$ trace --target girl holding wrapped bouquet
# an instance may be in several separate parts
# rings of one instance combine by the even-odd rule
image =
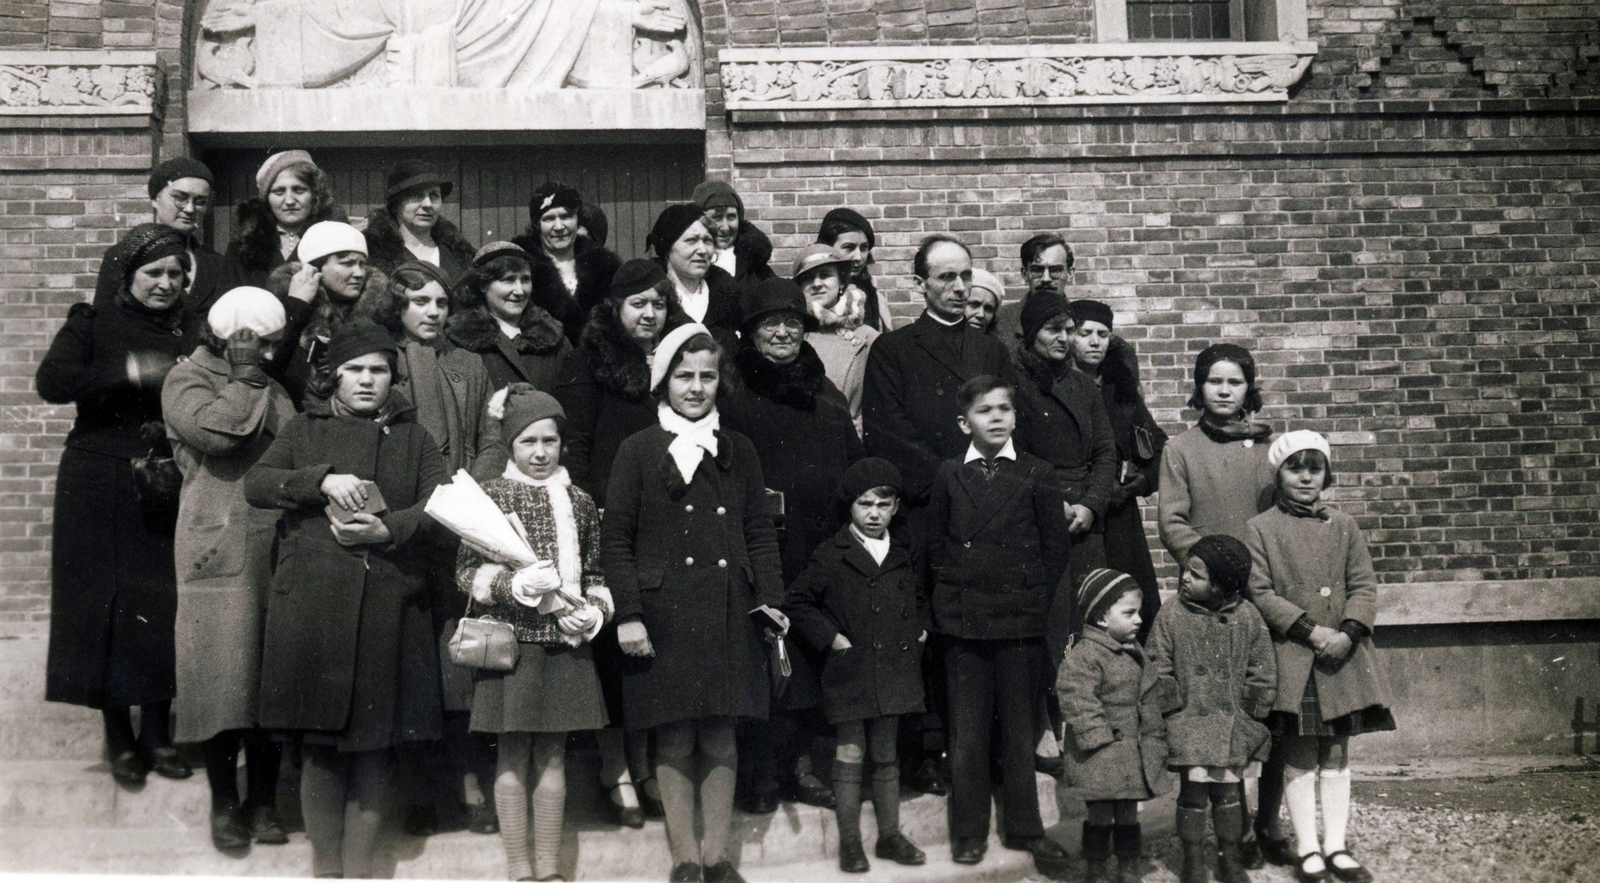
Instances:
[[[484,483],[483,490],[500,509],[521,521],[537,562],[518,569],[491,560],[464,542],[459,550],[456,575],[458,586],[470,595],[476,612],[486,612],[514,627],[520,653],[512,672],[479,671],[474,690],[470,730],[498,735],[498,755],[494,795],[510,880],[555,880],[565,798],[564,748],[568,731],[598,729],[606,725],[607,717],[589,643],[615,609],[601,573],[599,550],[600,519],[593,498],[572,483],[560,462],[565,413],[553,397],[525,383],[514,383],[490,397],[489,409],[511,454],[502,476]],[[528,855],[530,758],[532,763],[533,860]]]
[[[727,358],[705,325],[690,322],[665,335],[653,353],[650,381],[658,402],[657,425],[633,434],[620,445],[611,471],[602,536],[607,581],[616,595],[619,646],[624,654],[623,703],[629,727],[655,729],[658,780],[675,881],[739,881],[729,848],[737,755],[734,736],[736,717],[766,718],[770,693],[761,628],[784,631],[789,621],[777,609],[784,591],[774,527],[766,505],[765,481],[755,447],[743,434],[722,429],[716,405]],[[696,781],[705,833],[702,842],[695,837]]]

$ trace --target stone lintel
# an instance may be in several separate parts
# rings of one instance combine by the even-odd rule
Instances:
[[[1500,581],[1474,581],[1386,584],[1379,585],[1379,626],[1582,620],[1600,620],[1600,578],[1567,578]]]
[[[271,134],[333,132],[364,133],[433,131],[503,131],[702,130],[706,127],[704,90],[597,90],[567,89],[538,93],[441,87],[389,89],[338,88],[310,90],[194,90],[187,93],[188,131],[194,134]]]

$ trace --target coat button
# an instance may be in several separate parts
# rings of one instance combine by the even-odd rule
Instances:
[[[691,513],[694,511],[694,506],[691,504],[686,504],[685,509],[686,512]]]
[[[1228,618],[1224,615],[1219,617],[1219,622],[1225,626],[1228,622]]]
[[[1208,670],[1205,665],[1197,665],[1195,668],[1195,674],[1201,676],[1206,675]]]
[[[869,578],[868,583],[869,587],[875,586],[877,581],[876,578]]]
[[[972,542],[968,541],[963,544],[965,548],[971,548],[971,543]]]
[[[933,435],[936,440],[942,440],[944,437],[944,433],[941,431],[935,431]]]
[[[943,396],[945,393],[944,389],[942,387],[936,387],[935,392],[936,396]]]
[[[909,610],[905,608],[902,608],[901,613],[903,619],[908,619],[910,615]]]
[[[718,566],[725,569],[728,565],[727,559],[718,559]]]
[[[878,604],[872,604],[871,607],[871,611],[875,613],[881,612],[881,606]]]
[[[874,641],[874,649],[880,651],[884,649],[882,641]]]
[[[1322,597],[1327,597],[1331,596],[1331,589],[1326,586],[1320,588],[1319,593]]]
[[[718,506],[716,510],[717,515],[721,516],[726,514],[726,508],[722,506]]]
[[[693,557],[685,557],[685,566],[693,566],[694,562]]]
[[[899,645],[900,650],[905,651],[909,650],[909,643],[905,641],[901,641]]]

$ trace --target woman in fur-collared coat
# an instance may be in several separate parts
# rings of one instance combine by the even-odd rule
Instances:
[[[445,335],[452,344],[481,355],[493,391],[515,382],[526,382],[543,391],[550,391],[571,346],[561,322],[532,299],[531,256],[520,247],[508,242],[491,242],[478,251],[467,274],[457,283],[452,314],[446,324]]]
[[[475,251],[474,247],[464,239],[456,225],[440,216],[440,209],[454,187],[431,163],[409,158],[396,165],[388,174],[385,205],[370,211],[364,231],[368,241],[369,261],[386,273],[392,273],[395,267],[407,261],[421,261],[439,269],[450,283],[447,290],[465,273]]]
[[[584,203],[576,190],[554,182],[546,182],[531,197],[529,206],[530,226],[512,241],[531,255],[533,301],[561,321],[571,342],[577,346],[590,312],[607,297],[613,278],[622,262],[614,253],[577,232]]]
[[[235,233],[226,250],[225,259],[234,265],[234,276],[240,284],[265,287],[270,274],[281,265],[295,260],[298,243],[311,226],[322,221],[348,221],[344,209],[334,204],[327,174],[317,166],[305,151],[291,150],[271,155],[256,174],[258,196],[241,202],[235,210]]]

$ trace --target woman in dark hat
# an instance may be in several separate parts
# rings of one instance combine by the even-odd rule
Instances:
[[[838,480],[863,451],[845,397],[828,378],[822,361],[805,338],[818,327],[797,284],[777,277],[756,283],[741,299],[742,331],[734,359],[740,381],[721,396],[723,425],[749,437],[760,457],[767,488],[782,495],[779,538],[780,557],[785,584],[797,579],[817,546],[840,527],[833,492]],[[797,644],[790,649],[795,670],[769,724],[755,721],[746,725],[747,763],[741,766],[740,806],[767,810],[774,785],[785,798],[823,806],[833,805],[832,793],[810,769],[810,739],[826,727],[821,718],[820,660],[811,649]]]
[[[715,237],[705,219],[705,213],[696,203],[669,205],[658,217],[646,241],[673,286],[678,304],[690,320],[702,323],[712,330],[722,344],[731,351],[740,322],[737,285],[732,275],[714,263],[716,250]]]
[[[743,200],[728,182],[709,180],[696,186],[690,200],[702,209],[707,227],[714,237],[716,250],[713,263],[728,273],[739,283],[755,282],[773,277],[776,273],[769,267],[773,248],[768,236],[747,219]]]
[[[271,155],[257,171],[255,178],[257,196],[240,203],[235,212],[234,235],[224,256],[233,265],[236,282],[265,288],[270,273],[280,265],[294,260],[301,236],[313,225],[324,220],[347,221],[347,214],[334,204],[328,177],[304,150],[288,150]]]
[[[526,382],[541,390],[549,391],[571,346],[560,321],[533,299],[532,256],[515,243],[499,241],[486,244],[475,254],[468,271],[456,285],[452,314],[444,327],[449,342],[479,355],[488,373],[491,390],[503,388],[513,382]]]
[[[887,299],[878,293],[871,276],[870,267],[874,262],[872,254],[875,244],[875,234],[871,225],[864,216],[851,208],[841,207],[830,210],[824,217],[817,235],[817,242],[834,247],[851,260],[851,268],[845,279],[847,283],[856,286],[866,293],[865,323],[878,331],[890,331],[890,315]]]
[[[431,163],[413,159],[403,161],[390,171],[386,185],[385,206],[369,213],[365,230],[370,263],[386,273],[407,260],[421,261],[440,269],[450,282],[447,291],[464,274],[476,249],[462,237],[456,225],[442,216],[441,211],[445,199],[451,195],[454,186]]]
[[[422,510],[433,489],[446,477],[440,453],[409,402],[392,390],[398,349],[390,332],[365,318],[342,325],[328,342],[325,371],[316,380],[329,396],[309,400],[306,412],[295,416],[244,478],[245,497],[254,506],[285,511],[277,564],[268,601],[262,654],[260,725],[297,734],[304,745],[301,798],[315,876],[376,877],[372,863],[384,805],[393,779],[393,749],[405,743],[438,739],[441,734],[439,669],[423,561],[440,548],[438,527]]]
[[[46,699],[102,710],[113,777],[123,785],[139,785],[151,769],[171,779],[192,774],[171,746],[168,717],[175,690],[174,626],[177,600],[174,564],[174,535],[181,478],[167,443],[159,394],[167,372],[196,345],[184,336],[186,317],[182,297],[190,267],[186,237],[166,225],[150,223],[133,228],[105,257],[121,290],[108,304],[74,304],[36,372],[36,390],[47,403],[76,405],[76,416],[57,472],[53,520],[52,585]],[[140,706],[140,734],[135,737],[129,709]]]
[[[185,237],[192,269],[184,295],[184,306],[196,321],[205,315],[217,298],[234,286],[234,268],[225,258],[200,241],[201,228],[211,207],[215,182],[212,172],[203,164],[193,158],[180,156],[162,162],[152,169],[147,186],[155,221],[173,229]],[[120,293],[122,282],[112,270],[112,264],[102,262],[94,302],[97,307],[109,303]]]
[[[555,182],[546,182],[535,191],[529,202],[530,226],[513,241],[532,256],[533,300],[561,321],[572,343],[577,344],[590,310],[606,298],[613,277],[622,262],[616,255],[591,239],[579,235],[586,204],[575,189]],[[603,237],[607,230],[602,226],[600,232]]]
[[[650,356],[664,335],[688,320],[677,309],[672,285],[662,268],[652,260],[636,259],[624,263],[614,275],[608,299],[592,308],[579,344],[568,357],[553,391],[567,416],[563,442],[563,461],[574,483],[589,493],[603,509],[614,458],[624,439],[657,423],[657,404],[650,394]],[[609,806],[617,822],[633,827],[642,824],[641,806],[659,816],[660,804],[650,777],[645,734],[626,729],[621,696],[622,662],[614,625],[607,625],[593,641],[596,667],[600,674],[610,725],[597,736],[602,759],[601,780],[610,792]]]
[[[1140,643],[1146,638],[1160,608],[1159,588],[1140,511],[1139,498],[1154,494],[1158,487],[1160,459],[1168,437],[1147,409],[1140,386],[1139,369],[1134,349],[1113,333],[1113,313],[1108,306],[1097,301],[1073,300],[1070,309],[1076,327],[1069,341],[1074,368],[1096,381],[1110,421],[1118,455],[1117,479],[1102,520],[1107,568],[1129,574],[1142,589]]]

